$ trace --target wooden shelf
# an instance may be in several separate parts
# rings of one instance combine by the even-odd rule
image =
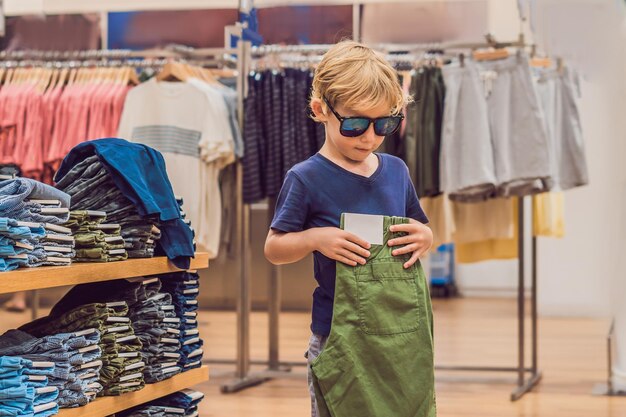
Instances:
[[[105,263],[76,263],[69,266],[30,268],[7,272],[0,272],[0,294],[22,291],[48,288],[94,282],[105,281],[180,271],[165,257],[157,257],[153,258],[131,259],[125,261]],[[207,253],[199,251],[191,261],[191,269],[203,269],[208,267],[209,258]]]
[[[138,391],[121,395],[116,397],[101,397],[83,407],[67,409],[61,409],[57,416],[62,417],[104,417],[156,399],[209,380],[209,373],[207,365],[177,375],[167,380],[154,384],[148,384],[142,389]]]

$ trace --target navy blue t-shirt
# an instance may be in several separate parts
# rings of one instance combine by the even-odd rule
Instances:
[[[379,167],[369,178],[351,172],[339,166],[318,153],[293,167],[287,174],[278,198],[275,215],[271,225],[272,229],[283,232],[297,232],[316,227],[340,227],[341,213],[352,213],[407,217],[425,223],[429,221],[421,207],[407,167],[401,159],[387,154],[376,154],[379,159]],[[316,251],[314,255],[314,274],[319,286],[314,292],[311,330],[316,334],[329,335],[331,327],[337,262]]]

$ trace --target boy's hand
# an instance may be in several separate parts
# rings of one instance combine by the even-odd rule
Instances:
[[[402,245],[406,246],[392,251],[392,255],[396,256],[409,253],[413,253],[411,257],[404,265],[404,268],[410,268],[422,255],[428,251],[432,245],[433,241],[433,233],[429,227],[410,218],[410,223],[390,226],[390,232],[406,232],[406,236],[395,238],[388,241],[388,245],[391,247]]]
[[[353,234],[336,227],[309,228],[310,236],[314,249],[331,259],[338,261],[351,266],[355,266],[358,264],[364,265],[370,254],[368,250],[371,246],[368,242],[360,238]]]

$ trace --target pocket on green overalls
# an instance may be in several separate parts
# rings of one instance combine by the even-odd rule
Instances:
[[[408,269],[403,269],[403,264],[400,260],[391,258],[373,260],[356,271],[358,310],[361,328],[365,333],[375,335],[389,335],[414,332],[419,329],[419,300],[416,279],[416,265]]]

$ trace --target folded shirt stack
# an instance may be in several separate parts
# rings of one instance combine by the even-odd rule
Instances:
[[[144,364],[140,357],[141,343],[134,333],[128,317],[128,306],[124,301],[119,302],[83,304],[76,307],[63,308],[64,304],[54,306],[49,316],[34,321],[19,328],[36,336],[61,332],[78,332],[89,329],[97,329],[100,334],[99,346],[101,351],[100,366],[97,370],[91,369],[91,373],[95,373],[96,380],[102,387],[97,396],[112,395],[117,395],[138,390],[144,387],[144,382],[142,373]],[[60,301],[66,300],[67,296]]]
[[[182,356],[180,352],[181,347],[180,340],[180,319],[176,316],[170,294],[157,292],[144,299],[137,302],[131,310],[131,317],[135,331],[139,336],[144,346],[142,350],[142,357],[146,365],[144,376],[146,382],[153,383],[167,379],[181,372],[183,367],[178,364]],[[139,283],[143,286],[152,286],[156,289],[160,288],[160,279],[152,278]]]
[[[185,389],[134,408],[116,414],[116,417],[198,417],[199,413],[199,404],[204,398],[204,393],[189,389]]]
[[[117,280],[109,282],[101,282],[77,285],[71,289],[69,293],[56,305],[62,309],[72,308],[78,299],[84,302],[95,302],[105,303],[111,300],[123,300],[129,307],[128,315],[135,334],[142,343],[141,358],[145,365],[143,369],[143,375],[145,383],[155,383],[171,377],[182,371],[182,366],[177,365],[182,356],[179,351],[181,347],[180,339],[181,333],[180,326],[181,320],[176,316],[175,307],[172,303],[171,294],[159,292],[162,282],[156,278],[140,278],[129,280]]]
[[[129,257],[147,257],[155,255],[164,255],[181,270],[189,269],[191,259],[194,255],[192,231],[180,216],[180,208],[176,201],[167,173],[163,156],[157,151],[145,145],[133,143],[118,138],[107,138],[84,142],[74,147],[64,159],[55,176],[58,187],[72,195],[73,208],[106,211],[109,221],[121,225],[123,239],[139,238],[129,241],[137,245],[139,249],[129,248]],[[132,227],[149,225],[157,227],[148,227],[135,231]],[[158,242],[151,242],[156,236],[160,236]],[[137,244],[138,241],[146,245]]]
[[[199,288],[199,275],[194,272],[177,272],[160,275],[161,283],[161,291],[170,294],[175,310],[177,317],[181,320],[180,333],[179,339],[181,344],[181,358],[177,364],[183,368],[183,371],[199,367],[201,366],[203,354],[203,341],[200,337],[197,317]]]
[[[140,258],[153,257],[156,244],[161,236],[158,218],[151,216],[140,216],[135,205],[119,190],[98,157],[94,155],[83,160],[77,164],[57,183],[57,187],[72,196],[72,210],[87,211],[99,211],[104,213],[108,222],[119,225],[119,233],[124,240],[123,246],[114,250],[125,249],[128,258]],[[85,255],[80,259],[93,259],[97,261],[102,261],[103,251],[93,250],[87,251],[78,251],[78,255]]]
[[[50,186],[31,179],[23,178],[17,178],[9,180],[0,181],[0,215],[22,221],[40,223],[63,224],[68,220],[69,214],[70,196],[65,193]]]
[[[100,361],[101,351],[98,345],[100,338],[100,334],[95,328],[79,332],[60,333],[39,337],[35,337],[21,330],[11,330],[0,337],[0,352],[8,354],[16,354],[24,358],[35,361],[48,361],[54,364],[54,369],[48,377],[48,385],[56,388],[60,394],[57,403],[60,408],[71,408],[85,405],[94,399],[102,387],[97,381],[102,362]]]
[[[54,224],[46,223],[48,224],[44,224],[45,234],[39,238],[39,242],[46,255],[46,260],[43,265],[57,265],[70,264],[74,260],[76,255],[75,248],[75,241],[69,228]]]
[[[56,387],[48,386],[48,375],[54,370],[54,364],[47,362],[38,363],[16,356],[0,356],[0,416],[10,416],[47,417],[57,414],[59,408],[56,401],[60,393]]]
[[[69,217],[70,196],[48,185],[27,178],[17,178],[0,182],[0,271],[9,271],[21,267],[35,267],[49,265],[69,265],[74,255],[71,241],[67,241],[60,245],[57,241],[44,240],[48,234],[67,234],[67,230],[61,226]]]
[[[76,248],[76,262],[111,262],[124,260],[128,258],[128,254],[124,246],[124,240],[121,235],[121,227],[117,224],[105,224],[107,217],[106,213],[102,211],[88,210],[74,210],[70,212],[70,220],[64,225],[70,228],[74,236]]]
[[[34,362],[20,357],[0,356],[0,415],[7,416],[31,416],[46,417],[58,413],[58,406],[55,401],[59,394],[57,388],[48,386],[48,375],[54,370],[54,364],[49,362]]]

